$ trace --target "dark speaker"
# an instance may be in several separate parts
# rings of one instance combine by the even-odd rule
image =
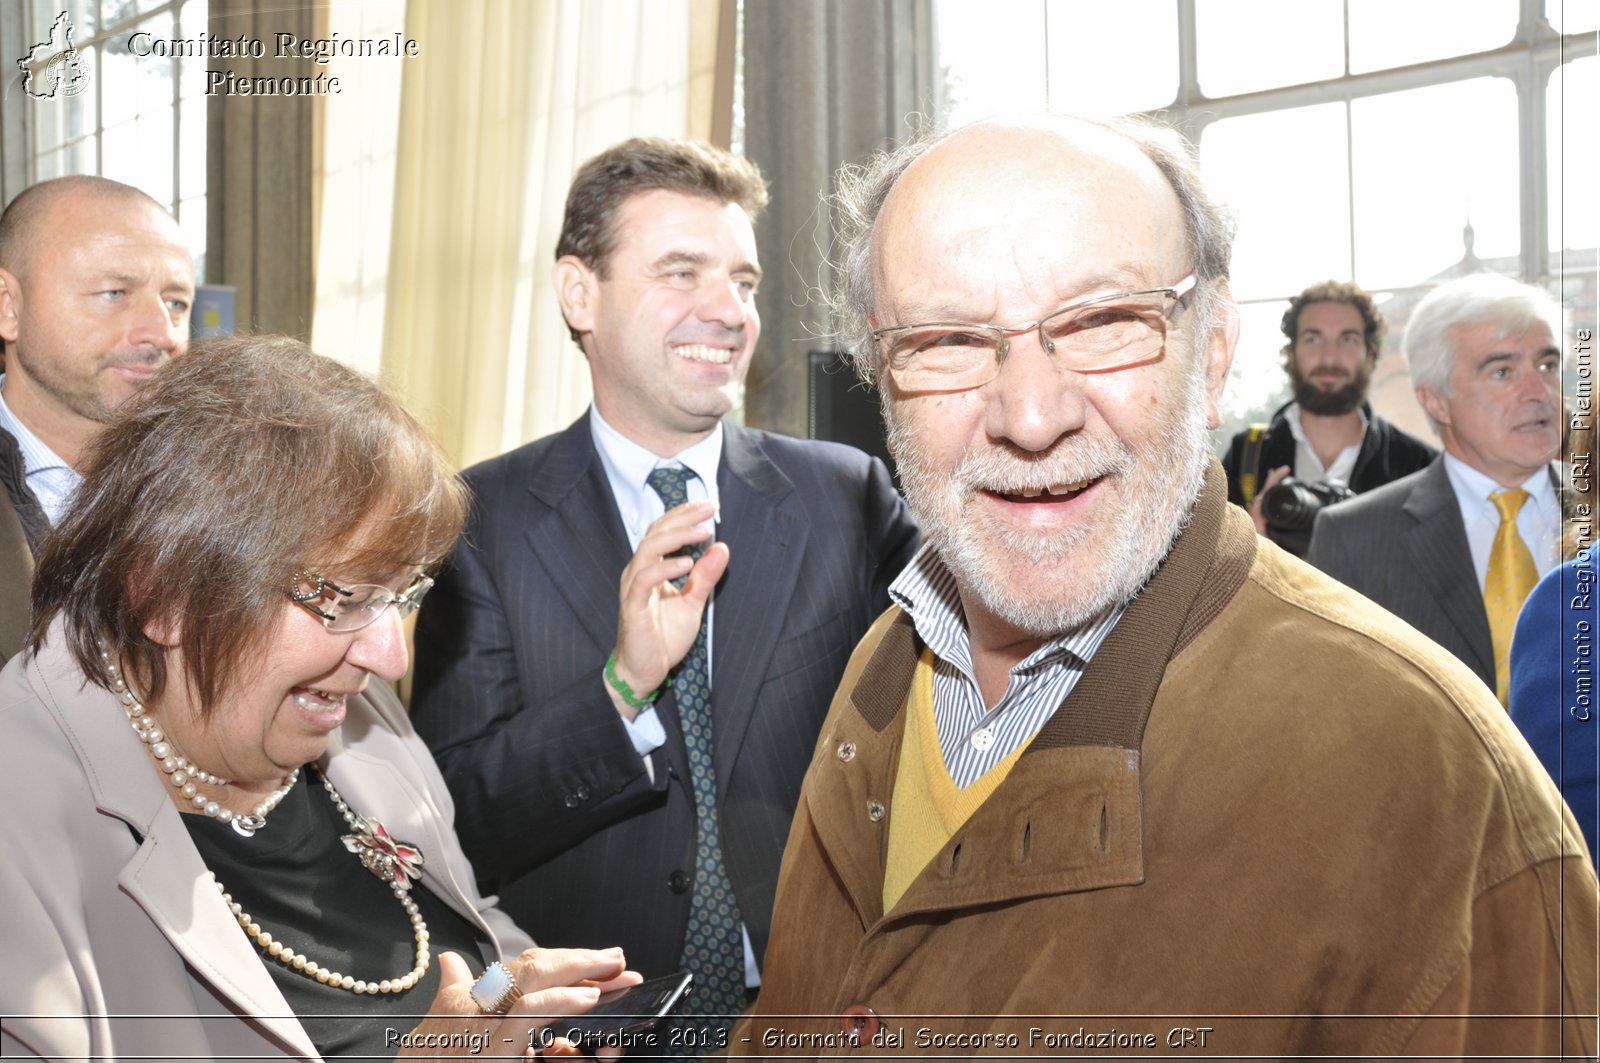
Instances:
[[[842,353],[834,351],[810,351],[809,356],[809,438],[845,443],[882,459],[898,482],[895,464],[887,448],[877,390],[863,383]]]

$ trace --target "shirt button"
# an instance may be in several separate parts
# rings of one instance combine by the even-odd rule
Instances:
[[[876,823],[882,820],[885,814],[885,808],[881,802],[874,800],[870,800],[867,804],[867,814],[869,821]]]
[[[853,742],[847,741],[841,741],[837,748],[837,754],[839,761],[847,763],[852,761],[856,753],[856,746]]]
[[[986,752],[994,745],[995,737],[992,731],[985,726],[973,733],[969,740],[973,749],[979,752]]]
[[[682,894],[688,891],[690,884],[690,879],[687,873],[681,870],[674,870],[667,876],[667,884],[670,891],[675,894]]]

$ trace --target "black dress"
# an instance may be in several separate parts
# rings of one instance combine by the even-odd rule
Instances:
[[[401,978],[415,966],[415,938],[410,918],[390,888],[345,848],[341,837],[352,832],[312,768],[308,767],[259,832],[249,839],[210,817],[186,814],[183,819],[207,867],[244,911],[276,940],[323,967],[369,981]],[[478,928],[435,896],[420,880],[410,889],[428,927],[432,960],[424,976],[410,989],[401,993],[361,994],[324,985],[271,957],[247,936],[317,1049],[325,1057],[349,1056],[392,1057],[398,1051],[396,1037],[412,1030],[427,1011],[439,987],[438,955],[446,950],[460,953],[477,976],[493,956]]]

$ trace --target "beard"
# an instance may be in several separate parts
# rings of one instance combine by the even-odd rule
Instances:
[[[1294,399],[1303,411],[1322,416],[1339,416],[1353,412],[1365,401],[1373,373],[1373,362],[1368,358],[1363,358],[1351,379],[1341,386],[1330,391],[1303,375],[1291,354],[1288,368]]]
[[[955,578],[962,595],[1023,633],[1047,639],[1085,624],[1109,608],[1128,604],[1149,580],[1189,520],[1210,460],[1204,378],[1198,371],[1184,373],[1179,401],[1156,414],[1154,429],[1139,446],[1112,436],[1068,435],[1038,454],[1003,443],[967,452],[952,472],[936,469],[890,401],[886,406],[887,432],[907,500],[927,539]],[[981,503],[981,492],[1018,493],[1018,488],[1096,480],[1090,511],[1064,528],[1022,529],[997,521]]]

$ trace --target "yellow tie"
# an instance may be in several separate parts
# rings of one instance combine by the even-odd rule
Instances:
[[[1493,643],[1495,662],[1496,692],[1503,706],[1507,704],[1509,688],[1508,660],[1513,631],[1521,606],[1537,582],[1538,574],[1531,552],[1517,529],[1517,515],[1529,496],[1525,489],[1500,491],[1490,496],[1500,516],[1500,522],[1491,550],[1487,569],[1484,600]]]

